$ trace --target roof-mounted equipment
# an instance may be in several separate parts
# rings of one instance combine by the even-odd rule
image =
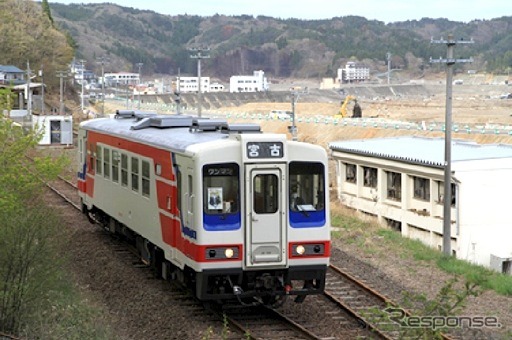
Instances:
[[[114,117],[115,119],[126,118],[135,118],[140,119],[153,116],[156,116],[157,114],[156,112],[152,112],[135,110],[116,110],[116,114]]]
[[[216,131],[221,130],[222,127],[228,125],[227,121],[222,119],[212,119],[197,118],[193,119],[192,124],[190,127],[190,131],[193,132],[199,132]]]
[[[229,134],[232,133],[239,133],[237,134],[246,133],[261,133],[261,126],[257,124],[254,124],[248,123],[246,124],[226,124],[228,125],[222,127],[221,129],[221,133]]]
[[[160,115],[158,116],[150,116],[142,119],[132,126],[130,130],[138,130],[151,127],[162,128],[191,127],[193,120],[192,116],[182,115]]]

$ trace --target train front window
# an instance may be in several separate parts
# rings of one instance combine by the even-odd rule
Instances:
[[[203,168],[203,209],[206,214],[218,214],[235,213],[239,211],[240,204],[239,197],[239,166],[234,163],[225,163],[223,164],[219,164],[205,165]]]
[[[324,165],[320,163],[304,162],[291,162],[289,166],[289,201],[291,212],[311,212],[320,211],[325,209],[325,190]]]

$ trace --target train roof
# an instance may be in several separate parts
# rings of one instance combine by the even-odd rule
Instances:
[[[110,118],[99,118],[86,121],[80,124],[80,128],[105,134],[116,136],[166,149],[170,149],[180,152],[184,152],[189,146],[217,140],[228,139],[230,135],[244,133],[261,133],[260,125],[254,124],[228,124],[226,120],[218,119],[199,118],[185,115],[159,115],[151,113],[146,113],[134,111],[119,111]]]

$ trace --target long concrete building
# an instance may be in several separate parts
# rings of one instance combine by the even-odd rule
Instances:
[[[444,138],[394,137],[332,142],[329,146],[336,164],[337,195],[339,200],[347,206],[377,217],[382,222],[400,231],[403,236],[418,239],[430,246],[441,250],[443,242],[444,168]],[[453,254],[458,258],[490,268],[503,273],[512,274],[512,228],[510,220],[511,207],[508,195],[512,192],[512,145],[487,145],[466,141],[452,141],[451,214],[451,247]]]

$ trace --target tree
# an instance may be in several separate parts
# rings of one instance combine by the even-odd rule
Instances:
[[[61,70],[67,69],[73,57],[73,49],[69,44],[66,36],[53,27],[53,20],[50,13],[44,11],[48,1],[43,1],[43,9],[36,3],[31,1],[3,0],[0,4],[0,46],[5,47],[0,50],[0,60],[3,65],[13,65],[23,68],[27,60],[32,65],[42,65],[46,74],[52,75]],[[57,77],[46,77],[45,82],[50,90],[58,89],[59,81]]]
[[[54,21],[52,17],[50,7],[47,0],[42,0],[42,4],[41,4],[43,12],[48,18],[50,22],[52,27],[54,27]]]
[[[25,133],[22,127],[4,116],[3,112],[9,110],[13,102],[11,89],[1,89],[0,94],[0,170],[0,225],[0,331],[17,334],[29,320],[37,315],[39,308],[45,304],[49,283],[57,277],[55,241],[57,221],[44,205],[41,196],[44,186],[44,182],[53,178],[60,172],[66,163],[64,156],[57,159],[46,156],[33,155],[33,162],[28,160],[29,153],[34,153],[40,135],[32,131]]]

